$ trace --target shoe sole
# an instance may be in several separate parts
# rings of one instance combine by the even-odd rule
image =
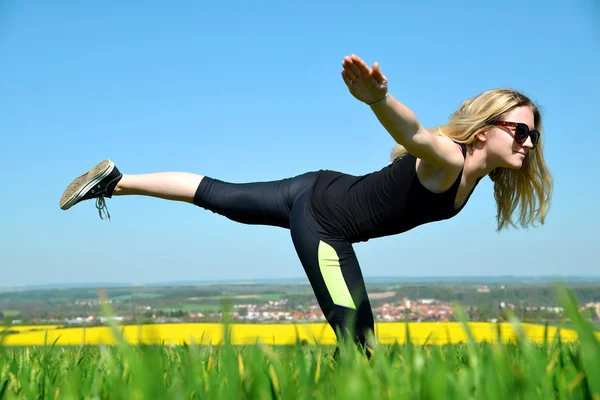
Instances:
[[[74,179],[68,186],[64,192],[60,200],[60,209],[67,210],[79,201],[89,190],[112,172],[115,166],[111,160],[107,159],[102,161],[87,172]]]

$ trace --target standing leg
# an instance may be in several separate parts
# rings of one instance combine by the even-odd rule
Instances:
[[[350,333],[354,341],[366,350],[367,356],[370,357],[369,344],[367,340],[367,336],[374,333],[374,318],[359,263],[351,243],[342,238],[334,237],[323,230],[314,219],[308,209],[309,193],[301,197],[292,210],[290,221],[291,236],[298,255],[320,306],[326,318],[339,340],[346,339]]]

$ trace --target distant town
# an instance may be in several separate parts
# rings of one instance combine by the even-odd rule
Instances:
[[[92,326],[105,324],[108,318],[101,313],[103,301],[112,310],[114,320],[121,323],[221,322],[225,317],[238,323],[286,323],[325,322],[325,318],[312,293],[305,286],[251,285],[230,285],[205,288],[190,287],[106,289],[106,298],[102,300],[98,295],[97,289],[73,289],[61,291],[51,290],[0,293],[0,319],[6,325],[35,324],[87,325]],[[460,303],[470,320],[492,322],[506,320],[507,308],[523,321],[540,322],[558,322],[564,315],[564,310],[550,294],[550,286],[538,285],[526,291],[521,287],[510,288],[506,285],[456,284],[451,285],[425,284],[404,287],[397,285],[377,285],[369,288],[369,296],[376,322],[408,321],[413,322],[447,322],[456,320],[455,304]],[[582,301],[578,308],[593,322],[597,322],[600,315],[600,284],[595,286],[574,287]],[[444,298],[428,296],[437,293],[442,294]]]

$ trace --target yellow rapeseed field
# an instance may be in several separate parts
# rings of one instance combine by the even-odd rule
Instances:
[[[267,344],[280,345],[296,343],[297,338],[308,343],[335,344],[335,335],[327,323],[308,323],[306,324],[230,324],[231,333],[230,340],[232,344],[252,344],[258,341]],[[215,323],[192,323],[186,324],[127,325],[117,327],[129,343],[161,343],[179,345],[184,343],[218,344],[223,342],[224,325]],[[4,345],[13,346],[22,346],[50,344],[64,345],[101,344],[115,344],[117,340],[110,327],[68,328],[50,326],[30,326],[10,327],[10,331],[16,331],[4,337]],[[441,344],[465,342],[469,339],[460,323],[421,322],[423,323],[409,323],[409,329],[412,341],[416,344]],[[470,329],[476,341],[496,342],[499,328],[502,342],[516,338],[516,333],[510,323],[469,323]],[[396,342],[403,344],[406,340],[406,324],[402,322],[386,322],[376,324],[376,333],[378,341],[385,344]],[[531,324],[521,324],[524,333],[531,341],[542,342],[544,335],[544,326]],[[573,330],[561,329],[560,334],[563,341],[577,341],[577,333]],[[549,327],[549,340],[553,339],[557,332],[557,328]]]
[[[14,326],[10,326],[8,329],[11,331],[25,332],[28,331],[47,330],[51,330],[56,329],[62,327],[59,325],[29,325],[20,326],[22,325],[18,325]],[[1,332],[7,328],[4,327],[0,327],[0,332]]]

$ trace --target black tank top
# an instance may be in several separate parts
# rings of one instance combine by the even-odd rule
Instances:
[[[316,220],[326,229],[332,233],[340,235],[352,242],[362,242],[374,238],[402,233],[422,224],[451,218],[459,213],[465,206],[473,191],[468,196],[460,209],[455,210],[454,203],[461,179],[463,170],[449,189],[442,193],[437,194],[430,191],[421,184],[416,173],[416,158],[409,153],[380,170],[361,176],[355,176],[331,170],[320,170],[311,199],[311,211]],[[466,146],[459,143],[464,156],[466,156]],[[480,177],[475,186],[479,183]]]

